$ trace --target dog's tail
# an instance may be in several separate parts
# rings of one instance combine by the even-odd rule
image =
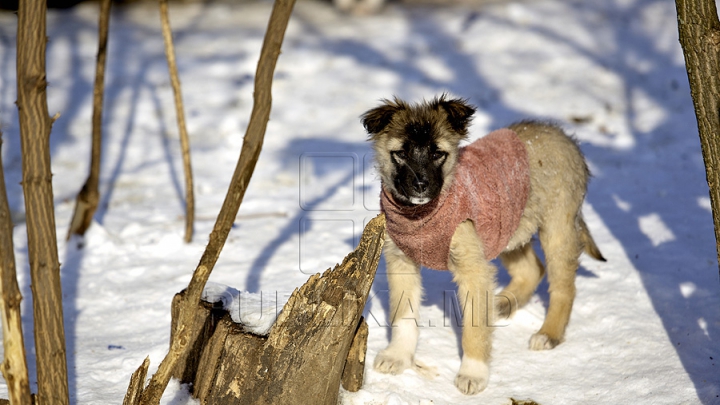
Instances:
[[[607,261],[600,251],[592,237],[584,220],[582,216],[578,216],[577,224],[579,229],[581,241],[583,246],[583,251],[595,259],[603,262]]]

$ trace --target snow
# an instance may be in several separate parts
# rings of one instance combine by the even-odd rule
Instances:
[[[229,313],[233,322],[241,324],[244,330],[257,335],[264,336],[268,334],[270,327],[274,324],[286,301],[277,302],[277,296],[269,296],[259,293],[241,292],[234,288],[218,283],[212,282],[208,282],[203,291],[201,298],[204,301],[211,303],[221,303],[223,309]]]
[[[410,370],[395,377],[374,372],[370,364],[389,339],[387,284],[382,263],[365,311],[370,327],[364,388],[356,393],[342,393],[345,404],[505,404],[511,397],[546,404],[599,403],[720,404],[720,292],[712,220],[699,141],[677,30],[673,2],[661,0],[560,0],[502,1],[447,5],[392,4],[377,16],[358,18],[337,13],[328,2],[305,0],[295,6],[275,76],[272,113],[261,157],[234,227],[210,281],[261,296],[263,304],[283,301],[311,275],[338,263],[353,248],[366,221],[377,213],[379,184],[359,115],[392,94],[413,101],[445,92],[467,98],[480,108],[470,132],[473,139],[520,118],[545,118],[559,121],[578,138],[594,175],[583,210],[590,229],[608,262],[604,264],[583,256],[577,279],[577,296],[565,342],[552,351],[528,351],[528,339],[541,325],[549,295],[544,281],[530,303],[512,319],[497,324],[488,389],[474,397],[461,396],[452,383],[460,363],[459,330],[450,300],[455,288],[447,272],[423,271],[425,292],[417,359],[438,375]],[[173,104],[155,2],[116,5],[111,20],[105,109],[100,208],[85,239],[64,240],[76,196],[89,166],[91,98],[97,35],[97,4],[88,3],[69,10],[51,10],[48,16],[48,93],[50,114],[61,113],[51,137],[58,240],[62,275],[70,386],[73,404],[121,403],[132,372],[149,356],[152,374],[168,349],[171,297],[186,286],[206,244],[238,156],[252,104],[252,79],[272,2],[258,1],[171,4],[171,15],[192,148],[198,217],[194,242],[183,244],[183,179]],[[3,132],[3,159],[15,229],[14,237],[28,359],[34,365],[30,285],[22,192],[14,71],[16,16],[0,12],[0,128]],[[163,404],[192,404],[185,386],[170,382]],[[509,282],[505,271],[498,271],[499,285]],[[0,382],[0,397],[7,397],[7,387]]]

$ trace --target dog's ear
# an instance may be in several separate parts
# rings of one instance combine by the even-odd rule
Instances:
[[[469,104],[466,99],[455,99],[445,100],[445,94],[436,101],[438,107],[442,108],[446,113],[448,122],[452,128],[452,129],[461,134],[466,134],[467,128],[476,110],[476,108]]]
[[[380,132],[390,123],[395,113],[404,108],[404,104],[397,99],[395,101],[383,100],[383,104],[366,112],[361,116],[362,124],[366,130],[371,136]]]

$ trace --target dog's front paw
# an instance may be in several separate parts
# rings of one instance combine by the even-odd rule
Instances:
[[[458,374],[455,379],[455,384],[459,391],[466,395],[473,395],[477,394],[485,389],[488,383],[487,378],[482,378],[463,375]]]
[[[533,335],[530,339],[529,344],[529,348],[532,350],[548,350],[552,349],[558,345],[562,340],[550,338],[547,334],[538,332]]]
[[[489,368],[485,362],[465,357],[462,362],[460,369],[455,379],[455,384],[459,391],[466,395],[474,395],[482,391],[487,387],[489,378]]]
[[[377,355],[374,361],[374,369],[382,373],[397,375],[401,373],[406,369],[411,367],[413,363],[412,354],[399,352],[391,349],[385,349]]]

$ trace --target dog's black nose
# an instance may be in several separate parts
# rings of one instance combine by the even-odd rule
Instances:
[[[428,186],[429,183],[427,179],[421,178],[416,178],[413,182],[413,187],[415,191],[419,193],[423,193],[427,190]]]

